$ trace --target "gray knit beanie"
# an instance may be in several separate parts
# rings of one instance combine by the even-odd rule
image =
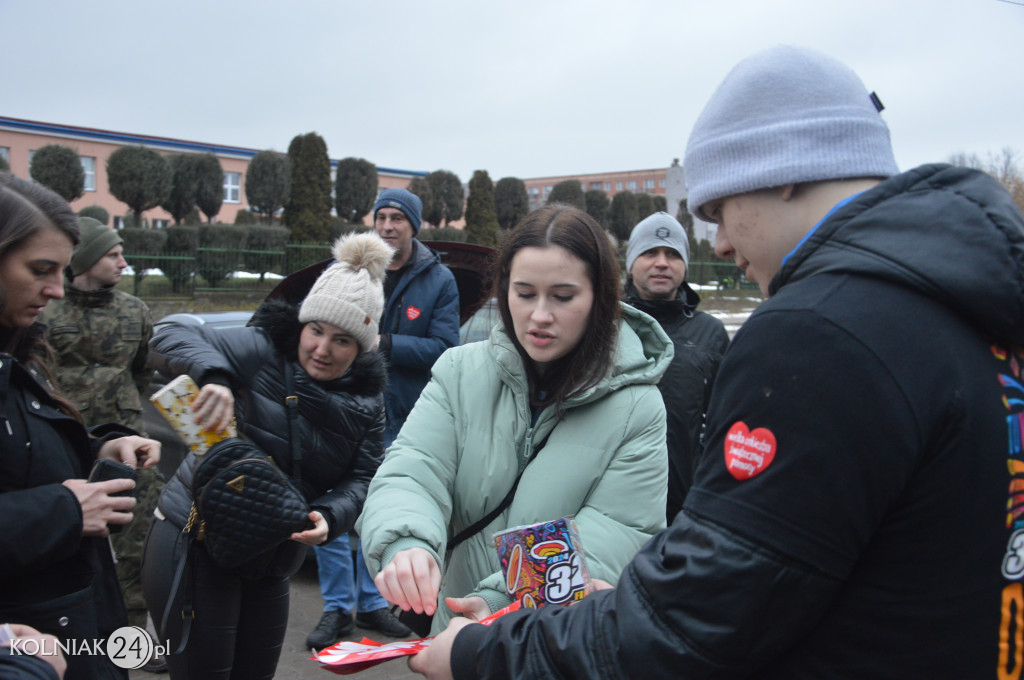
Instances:
[[[690,133],[684,163],[690,211],[701,219],[710,220],[701,210],[707,202],[757,190],[794,183],[868,177],[888,177],[898,172],[887,127],[873,98],[854,71],[837,60],[813,50],[781,45],[750,56],[733,68],[709,100]]]
[[[78,222],[81,240],[74,249],[70,262],[72,277],[76,277],[88,271],[107,253],[117,245],[123,243],[121,236],[115,231],[101,222],[91,217],[79,217]]]
[[[680,254],[687,268],[689,263],[689,243],[684,229],[678,221],[666,212],[656,212],[638,223],[632,231],[626,253],[626,269],[627,275],[631,270],[632,266],[638,256],[654,248],[661,247],[671,248]]]
[[[375,342],[384,305],[383,284],[387,266],[395,252],[377,234],[370,232],[345,236],[337,240],[332,249],[336,261],[321,274],[300,306],[299,321],[304,324],[311,321],[324,321],[347,331],[358,341],[361,351],[368,351]]]

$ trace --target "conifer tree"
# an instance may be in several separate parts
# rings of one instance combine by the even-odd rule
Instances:
[[[195,204],[207,217],[207,221],[212,223],[222,206],[224,194],[224,173],[219,161],[213,153],[205,153],[197,156],[194,161],[196,177],[196,195]]]
[[[622,242],[628,241],[631,231],[638,221],[637,214],[636,195],[628,191],[619,191],[612,198],[610,212],[610,227],[613,234]]]
[[[558,203],[569,205],[585,211],[586,203],[582,186],[579,180],[571,179],[561,181],[555,184],[546,201],[548,205]]]
[[[585,194],[585,198],[586,212],[598,222],[603,228],[607,230],[609,226],[609,221],[610,201],[607,195],[603,190],[597,189],[590,189]]]
[[[107,160],[107,174],[110,193],[120,201],[128,205],[133,215],[136,227],[142,227],[142,213],[146,210],[159,206],[170,193],[172,184],[172,171],[166,159],[154,150],[138,145],[122,147],[114,151]]]
[[[506,177],[499,180],[495,186],[494,193],[496,215],[500,228],[507,231],[513,228],[529,211],[529,200],[525,184],[521,179],[514,177]]]
[[[172,187],[167,197],[160,205],[174,218],[176,226],[183,224],[185,218],[192,210],[195,205],[198,184],[196,156],[192,154],[176,154],[166,158],[172,173]]]
[[[40,148],[33,154],[30,169],[30,176],[37,182],[51,189],[66,200],[70,202],[82,196],[84,192],[84,186],[85,174],[79,157],[76,151],[69,147],[57,144],[49,144]]]
[[[330,164],[325,141],[315,131],[292,138],[288,151],[291,169],[291,188],[290,197],[284,212],[284,223],[291,231],[291,241],[324,243],[329,239],[330,216],[332,204],[331,195]]]
[[[372,210],[378,191],[378,174],[375,165],[366,159],[349,157],[339,161],[336,170],[334,203],[337,215],[348,222],[358,223]]]
[[[469,193],[465,213],[467,242],[494,247],[498,245],[498,234],[499,226],[496,214],[494,186],[486,170],[476,170],[469,184]]]
[[[423,219],[437,227],[445,227],[447,223],[460,219],[463,215],[464,195],[461,181],[455,173],[445,170],[437,170],[426,175],[426,180],[430,185],[433,196],[429,213],[425,204]]]
[[[256,154],[250,162],[246,173],[245,186],[246,196],[250,206],[261,215],[265,223],[271,223],[276,212],[285,206],[290,196],[291,182],[290,162],[288,156],[271,150],[265,150]]]

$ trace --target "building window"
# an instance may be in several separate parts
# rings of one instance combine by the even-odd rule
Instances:
[[[589,188],[592,190],[601,190],[602,186],[602,182],[591,182]]]
[[[96,191],[95,174],[95,157],[90,157],[80,156],[80,161],[85,175],[84,180],[84,191]]]
[[[659,181],[660,188],[666,188],[666,180],[665,178],[661,178]]]
[[[164,219],[154,218],[152,221],[152,226],[154,229],[159,228],[167,228],[170,226],[170,222],[168,219]]]
[[[637,188],[637,183],[635,180],[631,180],[627,182],[627,187],[629,191],[635,192]]]
[[[539,188],[537,187],[531,187],[529,190],[530,195],[534,196],[538,196],[540,192]]]
[[[622,191],[623,189],[623,182],[620,181],[616,183],[616,190],[618,191]]]
[[[653,191],[655,188],[655,179],[646,179],[645,182],[645,191]]]
[[[10,147],[0,147],[0,158],[6,161],[9,167],[10,161]]]
[[[606,191],[606,192],[611,190],[611,182],[605,182],[603,186],[604,191]]]
[[[551,193],[553,186],[549,185],[544,187],[544,192],[545,196]]]
[[[240,203],[241,173],[233,172],[224,172],[224,194],[223,201],[226,203]]]

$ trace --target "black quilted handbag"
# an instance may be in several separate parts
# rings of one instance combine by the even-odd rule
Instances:
[[[218,442],[206,453],[196,468],[192,483],[193,507],[185,531],[198,541],[202,541],[214,562],[226,570],[238,567],[277,547],[294,533],[312,527],[308,517],[310,510],[301,492],[301,449],[295,425],[298,414],[298,399],[294,390],[293,368],[289,361],[283,360],[286,394],[285,403],[288,422],[288,435],[293,481],[286,476],[268,455],[250,442],[235,438]]]
[[[295,423],[298,416],[298,397],[294,396],[292,366],[286,359],[284,365],[289,442],[293,480],[284,474],[271,458],[251,442],[235,437],[213,444],[196,467],[191,486],[193,502],[189,518],[184,528],[185,546],[177,562],[168,599],[161,622],[161,630],[166,631],[179,589],[182,594],[180,605],[182,624],[180,642],[174,654],[180,654],[186,649],[195,612],[192,600],[191,568],[196,541],[202,541],[213,562],[225,569],[241,568],[274,550],[294,533],[313,527],[308,517],[310,510],[301,492],[301,450]]]
[[[192,484],[193,508],[186,530],[203,543],[214,562],[224,569],[233,569],[272,549],[309,525],[309,507],[298,488],[263,451],[250,442],[235,437],[215,444],[203,457],[196,469]]]

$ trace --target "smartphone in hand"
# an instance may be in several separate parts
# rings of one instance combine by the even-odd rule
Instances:
[[[109,480],[126,478],[137,481],[137,475],[135,469],[124,463],[108,459],[99,459],[94,464],[86,481],[91,482],[100,482]],[[114,496],[135,497],[135,488],[110,494]],[[122,530],[123,525],[111,524],[107,526],[111,533],[116,533]]]

